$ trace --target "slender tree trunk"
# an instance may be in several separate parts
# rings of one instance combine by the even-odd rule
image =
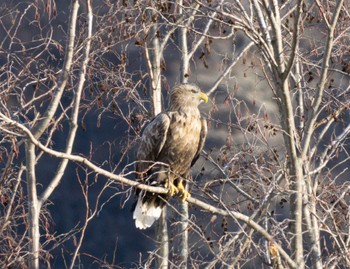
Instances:
[[[294,259],[300,267],[300,268],[304,268],[303,249],[303,236],[302,223],[303,213],[302,215],[303,209],[303,176],[302,169],[300,163],[299,158],[296,158],[290,162],[293,162],[292,167],[292,171],[291,175],[293,184],[292,187],[293,193],[291,196],[291,218],[292,220],[291,229],[293,236],[292,244],[292,248],[294,252],[293,255]]]
[[[312,178],[308,177],[303,183],[303,209],[304,219],[306,227],[307,239],[312,252],[312,256],[314,267],[317,269],[321,269],[323,268],[321,256],[320,235],[317,218],[315,201],[313,198],[312,188],[310,185],[312,182]],[[298,57],[297,56],[295,67],[295,78],[298,91],[296,99],[298,104],[298,109],[296,110],[298,122],[297,127],[299,134],[302,133],[304,126],[304,120],[302,120],[304,113],[304,102],[303,91],[304,85],[302,85],[302,70],[302,66]],[[303,165],[304,173],[308,174],[310,170],[310,166],[308,162],[304,162]],[[298,50],[299,45],[297,45],[295,50]],[[315,181],[313,184],[317,184]],[[298,141],[300,143],[302,142]]]
[[[154,23],[151,29],[149,37],[149,47],[146,48],[146,55],[148,61],[149,69],[151,80],[151,86],[152,108],[153,116],[155,116],[162,111],[161,92],[161,69],[160,64],[162,55],[159,38],[157,37],[158,25],[157,23]],[[167,212],[166,207],[164,207],[160,218],[157,225],[156,234],[157,239],[159,248],[157,255],[156,268],[168,268],[169,244],[168,236],[167,217]],[[154,14],[154,12],[150,12],[149,16],[152,17]]]
[[[289,78],[290,70],[287,69],[294,61],[295,54],[292,54],[286,67],[286,59],[283,47],[283,41],[280,11],[278,7],[277,1],[273,1],[271,6],[272,7],[266,10],[272,26],[271,45],[276,65],[273,69],[277,94],[279,98],[279,107],[281,114],[281,126],[284,131],[283,136],[289,159],[289,173],[292,184],[292,193],[290,198],[291,208],[291,229],[293,234],[292,247],[293,257],[300,268],[304,268],[303,250],[302,218],[303,204],[303,179],[302,160],[298,153],[295,139],[299,136],[298,135],[294,118],[294,111],[289,88]],[[297,49],[295,45],[293,49]]]
[[[157,254],[157,260],[155,269],[156,268],[167,269],[168,267],[169,246],[168,234],[167,219],[167,208],[166,205],[163,209],[160,219],[159,218],[156,231],[157,237],[157,241],[159,245],[159,248]]]
[[[28,261],[28,267],[31,269],[39,269],[40,232],[39,228],[40,212],[42,204],[49,196],[48,194],[44,199],[39,200],[38,198],[36,186],[37,184],[35,172],[36,161],[35,156],[35,145],[28,140],[25,145],[26,155],[26,168],[28,199],[28,208],[29,242],[30,255]],[[79,6],[79,0],[72,0],[71,9],[69,21],[64,64],[58,82],[58,87],[54,90],[55,94],[41,121],[31,130],[35,138],[40,138],[43,133],[45,132],[51,121],[58,107],[67,82],[70,69],[72,64],[77,17]],[[61,175],[58,175],[59,179],[55,181],[57,186],[60,179],[63,174],[63,170]]]
[[[178,36],[179,42],[179,46],[181,49],[181,59],[182,59],[180,67],[180,82],[182,83],[186,83],[188,82],[189,72],[189,59],[188,54],[187,35],[187,29],[185,28],[180,28],[179,31]],[[179,14],[182,14],[182,8],[180,8]],[[182,4],[181,2],[180,5]]]
[[[291,187],[293,192],[290,199],[291,207],[291,230],[293,234],[292,247],[293,255],[294,259],[300,268],[304,268],[303,249],[303,233],[302,229],[303,205],[303,179],[302,161],[298,155],[295,140],[297,132],[294,120],[292,101],[289,94],[289,87],[287,79],[285,79],[279,84],[280,97],[282,101],[280,104],[281,116],[281,125],[284,131],[284,139],[289,159],[289,174],[291,178],[292,185]],[[282,77],[281,73],[279,77]]]
[[[188,203],[185,201],[180,203],[181,226],[181,230],[180,253],[179,252],[180,261],[179,262],[180,268],[185,269],[187,268],[187,262],[189,253],[188,248],[188,230],[189,222],[188,224],[189,212]],[[178,36],[179,42],[179,46],[181,50],[181,56],[182,60],[180,66],[180,83],[187,83],[189,75],[189,59],[188,55],[187,34],[187,29],[184,27],[179,29]],[[182,15],[183,13],[182,4],[182,0],[179,3],[179,14]],[[189,184],[186,184],[185,189],[187,192],[189,189]]]
[[[189,216],[189,211],[188,202],[185,201],[181,203],[180,211],[181,213],[181,233],[180,254],[180,268],[184,269],[187,268],[187,262],[189,254],[188,238],[188,234],[189,220],[188,222]],[[186,191],[188,191],[188,183],[185,188]]]
[[[160,113],[162,109],[161,96],[161,69],[160,65],[161,61],[161,53],[159,39],[157,36],[158,24],[155,23],[152,27],[150,35],[151,40],[150,41],[150,45],[149,52],[151,68],[150,67],[151,77],[151,85],[152,107],[154,116]]]
[[[303,199],[304,209],[303,207],[304,213],[304,217],[307,231],[306,236],[312,254],[312,258],[313,268],[318,269],[322,269],[323,267],[321,256],[320,235],[319,227],[318,223],[317,216],[315,201],[311,186],[310,186],[312,178],[306,178],[310,182],[304,181],[304,192]],[[308,166],[304,170],[309,171]]]
[[[28,214],[29,236],[29,250],[30,252],[28,262],[28,267],[31,269],[39,269],[39,259],[40,241],[39,222],[40,212],[40,208],[38,204],[37,195],[36,183],[35,166],[35,146],[28,139],[26,142],[26,173],[27,181],[28,203]]]
[[[315,96],[315,99],[308,114],[307,121],[304,128],[304,135],[301,148],[302,149],[301,160],[307,159],[310,148],[311,140],[315,130],[315,125],[321,104],[327,79],[332,50],[334,43],[334,34],[341,9],[344,3],[344,0],[336,1],[335,9],[333,12],[331,22],[328,26],[328,32],[322,65],[321,74]],[[310,216],[308,216],[307,223],[311,228],[312,230],[308,232],[311,245],[311,252],[314,263],[314,267],[318,269],[323,267],[321,256],[319,222],[316,216],[316,203],[314,199],[314,193],[317,188],[317,182],[314,182],[314,186],[312,190],[309,182],[305,182],[305,207],[309,207],[304,209],[308,212],[310,212]],[[309,169],[306,166],[306,174]]]

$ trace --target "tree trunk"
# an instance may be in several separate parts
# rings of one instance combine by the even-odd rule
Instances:
[[[179,258],[180,258],[179,262],[180,268],[185,269],[187,268],[187,261],[189,253],[188,248],[188,230],[189,222],[188,224],[189,212],[188,203],[185,201],[180,203],[181,229],[180,249]],[[180,83],[187,83],[189,75],[189,59],[188,55],[187,34],[187,29],[183,27],[179,29],[178,35],[179,41],[179,46],[181,49],[181,58],[182,60],[180,66]],[[183,14],[182,5],[182,1],[179,1],[179,14],[181,15]],[[185,189],[187,191],[189,190],[189,186],[190,185],[186,184]]]
[[[281,125],[284,131],[284,139],[289,159],[289,174],[292,184],[291,188],[293,191],[290,198],[291,210],[291,230],[293,235],[292,246],[293,255],[294,259],[300,268],[304,268],[303,249],[302,217],[303,205],[302,201],[303,199],[303,173],[301,160],[298,155],[295,140],[297,132],[294,120],[292,101],[289,94],[289,88],[287,79],[285,79],[279,84],[280,97],[282,101],[280,104],[281,116]],[[281,77],[280,73],[279,77]]]
[[[163,209],[160,219],[158,221],[156,232],[157,236],[157,240],[159,247],[157,254],[156,268],[167,269],[168,267],[169,246],[168,234],[167,219],[167,209],[166,205]]]
[[[39,259],[40,239],[39,224],[40,208],[38,204],[37,195],[36,183],[35,166],[35,146],[28,139],[26,142],[26,173],[27,181],[28,203],[28,214],[29,236],[29,252],[28,267],[31,269],[39,269]]]
[[[35,152],[35,146],[28,139],[25,145],[26,149],[27,187],[28,195],[28,208],[29,241],[30,257],[27,264],[30,269],[35,269],[39,268],[40,233],[39,226],[40,216],[40,212],[42,204],[49,196],[52,192],[39,201],[38,198],[36,186],[37,182],[35,172],[36,161]],[[78,9],[79,9],[79,0],[72,0],[68,29],[68,36],[66,46],[64,64],[58,81],[58,85],[55,91],[55,95],[40,122],[31,130],[35,138],[40,138],[43,133],[45,132],[58,108],[63,93],[67,82],[74,52],[74,44],[76,29]],[[63,170],[61,175],[57,175],[58,179],[54,180],[57,185],[63,174]]]
[[[153,116],[155,116],[162,111],[161,92],[161,70],[160,66],[161,60],[161,52],[159,39],[157,36],[158,26],[155,22],[151,29],[150,34],[150,38],[149,47],[146,49],[149,56],[149,69],[151,80],[151,86],[152,108]],[[169,244],[168,236],[167,217],[167,212],[166,207],[164,207],[156,229],[156,235],[159,247],[159,250],[157,254],[157,264],[156,268],[168,268]],[[151,18],[154,12],[150,12],[150,16]]]

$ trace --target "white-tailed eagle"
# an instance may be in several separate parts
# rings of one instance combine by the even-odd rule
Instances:
[[[190,195],[184,188],[184,179],[188,178],[190,174],[190,169],[197,160],[203,148],[207,133],[207,124],[205,119],[201,117],[198,106],[202,100],[208,102],[208,96],[199,89],[199,87],[193,84],[181,84],[174,87],[170,94],[169,105],[168,110],[157,115],[146,127],[143,132],[137,155],[136,171],[140,182],[148,185],[164,187],[169,189],[168,194],[159,194],[142,191],[137,191],[138,199],[134,210],[133,217],[137,228],[144,229],[149,227],[160,217],[162,209],[168,199],[175,194],[179,194],[183,201]]]

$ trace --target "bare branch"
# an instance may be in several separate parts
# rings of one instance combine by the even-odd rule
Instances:
[[[33,128],[33,133],[37,139],[43,134],[50,123],[58,107],[63,93],[68,80],[68,77],[72,63],[73,56],[74,52],[74,41],[76,34],[77,15],[79,8],[79,0],[73,0],[71,8],[71,13],[69,17],[70,18],[66,48],[65,59],[63,67],[59,77],[58,84],[55,93],[54,97],[48,109],[47,109],[40,122]]]
[[[87,16],[88,28],[86,40],[86,44],[84,49],[83,58],[81,65],[78,83],[74,98],[73,107],[71,115],[70,131],[67,138],[67,142],[65,152],[67,154],[71,154],[73,148],[73,144],[75,140],[78,123],[77,124],[79,112],[80,102],[85,80],[87,65],[89,60],[91,43],[92,31],[93,20],[92,9],[90,0],[87,0]],[[44,192],[39,199],[39,204],[41,205],[47,200],[58,185],[61,180],[68,163],[68,159],[63,159],[58,168],[56,172],[55,176],[47,187]]]
[[[335,11],[333,14],[331,25],[328,29],[328,34],[322,64],[321,74],[316,93],[315,100],[308,114],[308,119],[306,123],[305,130],[305,134],[302,145],[302,158],[304,159],[309,149],[310,141],[315,128],[315,123],[317,120],[317,116],[319,112],[318,110],[320,106],[322,99],[328,73],[329,69],[329,63],[333,47],[334,35],[335,28],[339,17],[340,11],[343,5],[344,0],[338,0],[336,6]]]

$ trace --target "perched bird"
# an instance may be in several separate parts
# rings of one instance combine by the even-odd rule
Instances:
[[[140,182],[148,185],[169,188],[168,194],[160,194],[143,191],[138,191],[138,199],[135,206],[133,216],[137,228],[144,229],[149,227],[160,217],[162,209],[168,199],[175,194],[181,195],[183,202],[191,195],[185,190],[184,179],[188,178],[190,174],[190,169],[198,159],[204,145],[207,133],[207,124],[205,119],[201,117],[198,107],[202,100],[208,103],[208,96],[199,89],[199,87],[193,84],[181,84],[174,87],[170,94],[168,110],[157,115],[146,127],[142,135],[137,155],[136,171]]]

